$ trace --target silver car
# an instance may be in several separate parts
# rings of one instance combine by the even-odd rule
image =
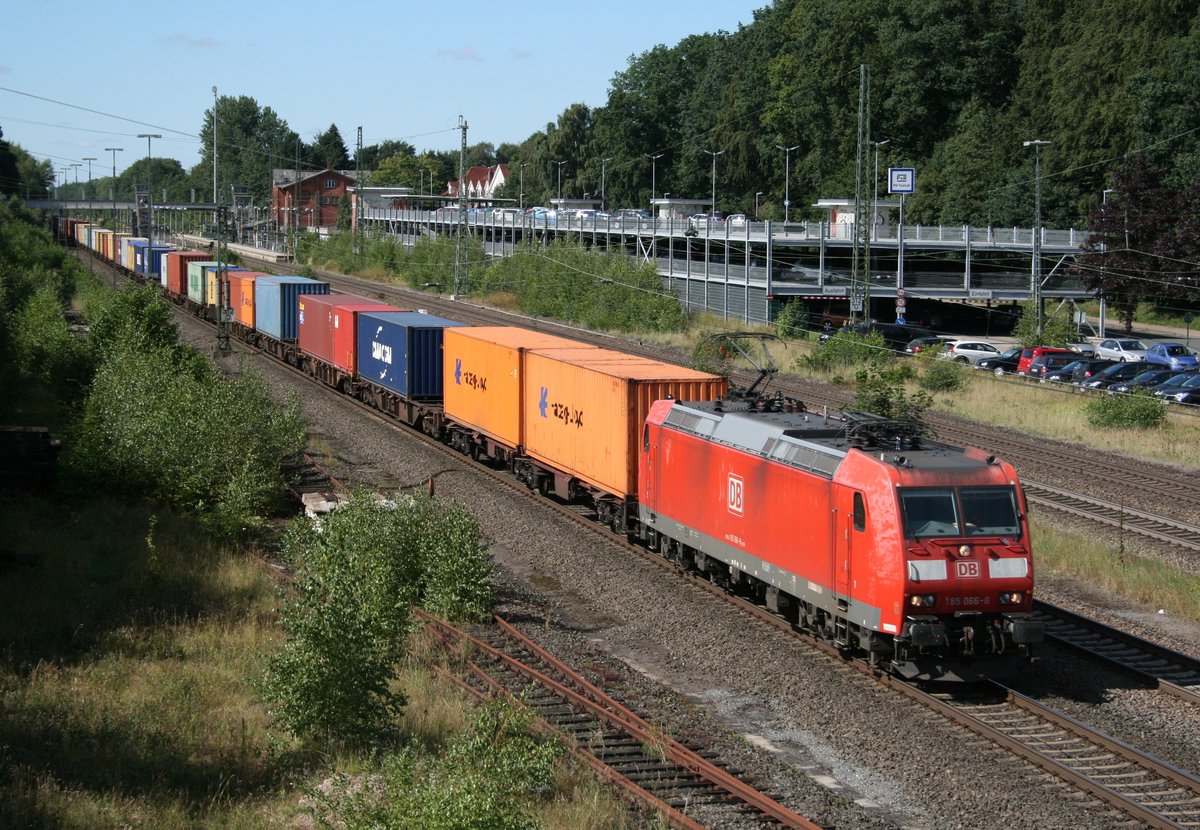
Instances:
[[[1095,348],[1095,358],[1108,359],[1124,362],[1131,362],[1143,360],[1146,356],[1148,348],[1142,341],[1136,339],[1122,338],[1109,338],[1098,343]]]
[[[940,358],[974,366],[981,360],[987,358],[997,358],[1000,354],[1000,350],[992,344],[983,341],[960,339],[948,341],[936,355]]]

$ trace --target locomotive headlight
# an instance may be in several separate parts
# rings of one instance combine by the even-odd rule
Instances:
[[[959,556],[964,558],[972,556],[972,552],[970,546],[966,544],[962,544],[958,549]]]
[[[1002,593],[999,598],[1001,605],[1017,605],[1021,604],[1024,598],[1023,593],[1018,591],[1019,592]]]
[[[909,602],[912,607],[933,607],[936,603],[936,596],[931,594],[927,595],[911,595]]]

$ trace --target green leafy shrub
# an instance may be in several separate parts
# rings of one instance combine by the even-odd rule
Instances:
[[[476,522],[460,507],[442,508],[427,497],[402,497],[384,503],[371,493],[359,491],[345,505],[317,522],[303,517],[290,523],[281,550],[298,574],[294,592],[285,598],[280,622],[290,638],[270,665],[262,688],[278,724],[295,735],[346,741],[369,741],[392,736],[396,717],[406,702],[391,686],[410,625],[409,606],[421,602],[432,612],[453,620],[479,620],[491,610],[490,559]]]
[[[923,389],[932,392],[951,392],[962,388],[966,380],[966,372],[970,370],[962,364],[950,360],[936,359],[928,359],[923,361],[923,366],[918,381],[919,386]]]
[[[849,329],[842,329],[824,342],[819,344],[810,355],[802,359],[814,368],[827,371],[835,369],[868,364],[877,367],[892,361],[894,353],[888,348],[885,339],[877,332],[871,332],[865,336],[861,336]]]
[[[81,394],[90,378],[91,368],[87,345],[70,331],[63,313],[62,302],[56,285],[44,285],[22,307],[14,316],[11,336],[14,355],[20,369],[31,377],[55,389],[60,396],[69,399],[74,398]]]
[[[893,382],[874,369],[863,369],[856,374],[855,409],[893,419],[920,420],[933,401],[927,392],[907,394],[901,384]]]
[[[807,339],[810,334],[809,328],[810,324],[809,314],[803,302],[793,301],[784,305],[775,319],[775,333],[780,337],[786,339]]]
[[[1092,399],[1085,407],[1085,414],[1089,423],[1095,428],[1147,429],[1159,426],[1166,420],[1167,404],[1155,398],[1144,390],[1136,390],[1129,394],[1103,394]]]
[[[490,702],[476,713],[468,729],[436,756],[425,753],[415,744],[385,758],[376,786],[366,788],[342,776],[328,793],[310,791],[317,812],[328,824],[351,830],[372,830],[383,827],[404,830],[534,830],[541,825],[532,809],[552,784],[561,747],[550,739],[532,737],[529,732],[533,715],[512,703]]]
[[[233,536],[262,526],[285,489],[280,462],[302,448],[304,434],[297,400],[278,407],[258,378],[247,372],[227,382],[211,364],[190,350],[162,346],[144,352],[127,347],[113,352],[100,364],[73,431],[65,459],[67,468],[80,482],[122,492],[151,495],[189,511],[220,535]]]

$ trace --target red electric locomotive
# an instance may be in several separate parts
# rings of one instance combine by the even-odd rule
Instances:
[[[960,449],[926,440],[916,425],[853,412],[836,419],[807,412],[795,401],[777,399],[751,403],[658,401],[651,410],[643,431],[639,464],[641,534],[651,547],[709,574],[716,581],[753,596],[794,623],[821,633],[848,651],[865,651],[873,664],[910,679],[969,680],[1006,674],[1030,656],[1031,646],[1042,639],[1042,626],[1030,618],[1033,569],[1024,497],[1012,465],[975,449]]]

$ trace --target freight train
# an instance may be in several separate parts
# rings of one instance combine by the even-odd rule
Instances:
[[[863,413],[815,414],[788,397],[732,396],[721,377],[516,327],[475,327],[338,293],[318,280],[219,267],[203,253],[167,250],[74,220],[55,220],[58,236],[85,245],[142,280],[157,280],[170,299],[209,319],[223,312],[234,333],[246,342],[487,464],[501,466],[542,495],[592,504],[598,521],[682,566],[756,602],[883,670],[914,680],[966,681],[1009,674],[1029,659],[1043,632],[1031,613],[1034,568],[1026,499],[1012,465],[980,450],[956,448],[930,440],[917,425]]]

